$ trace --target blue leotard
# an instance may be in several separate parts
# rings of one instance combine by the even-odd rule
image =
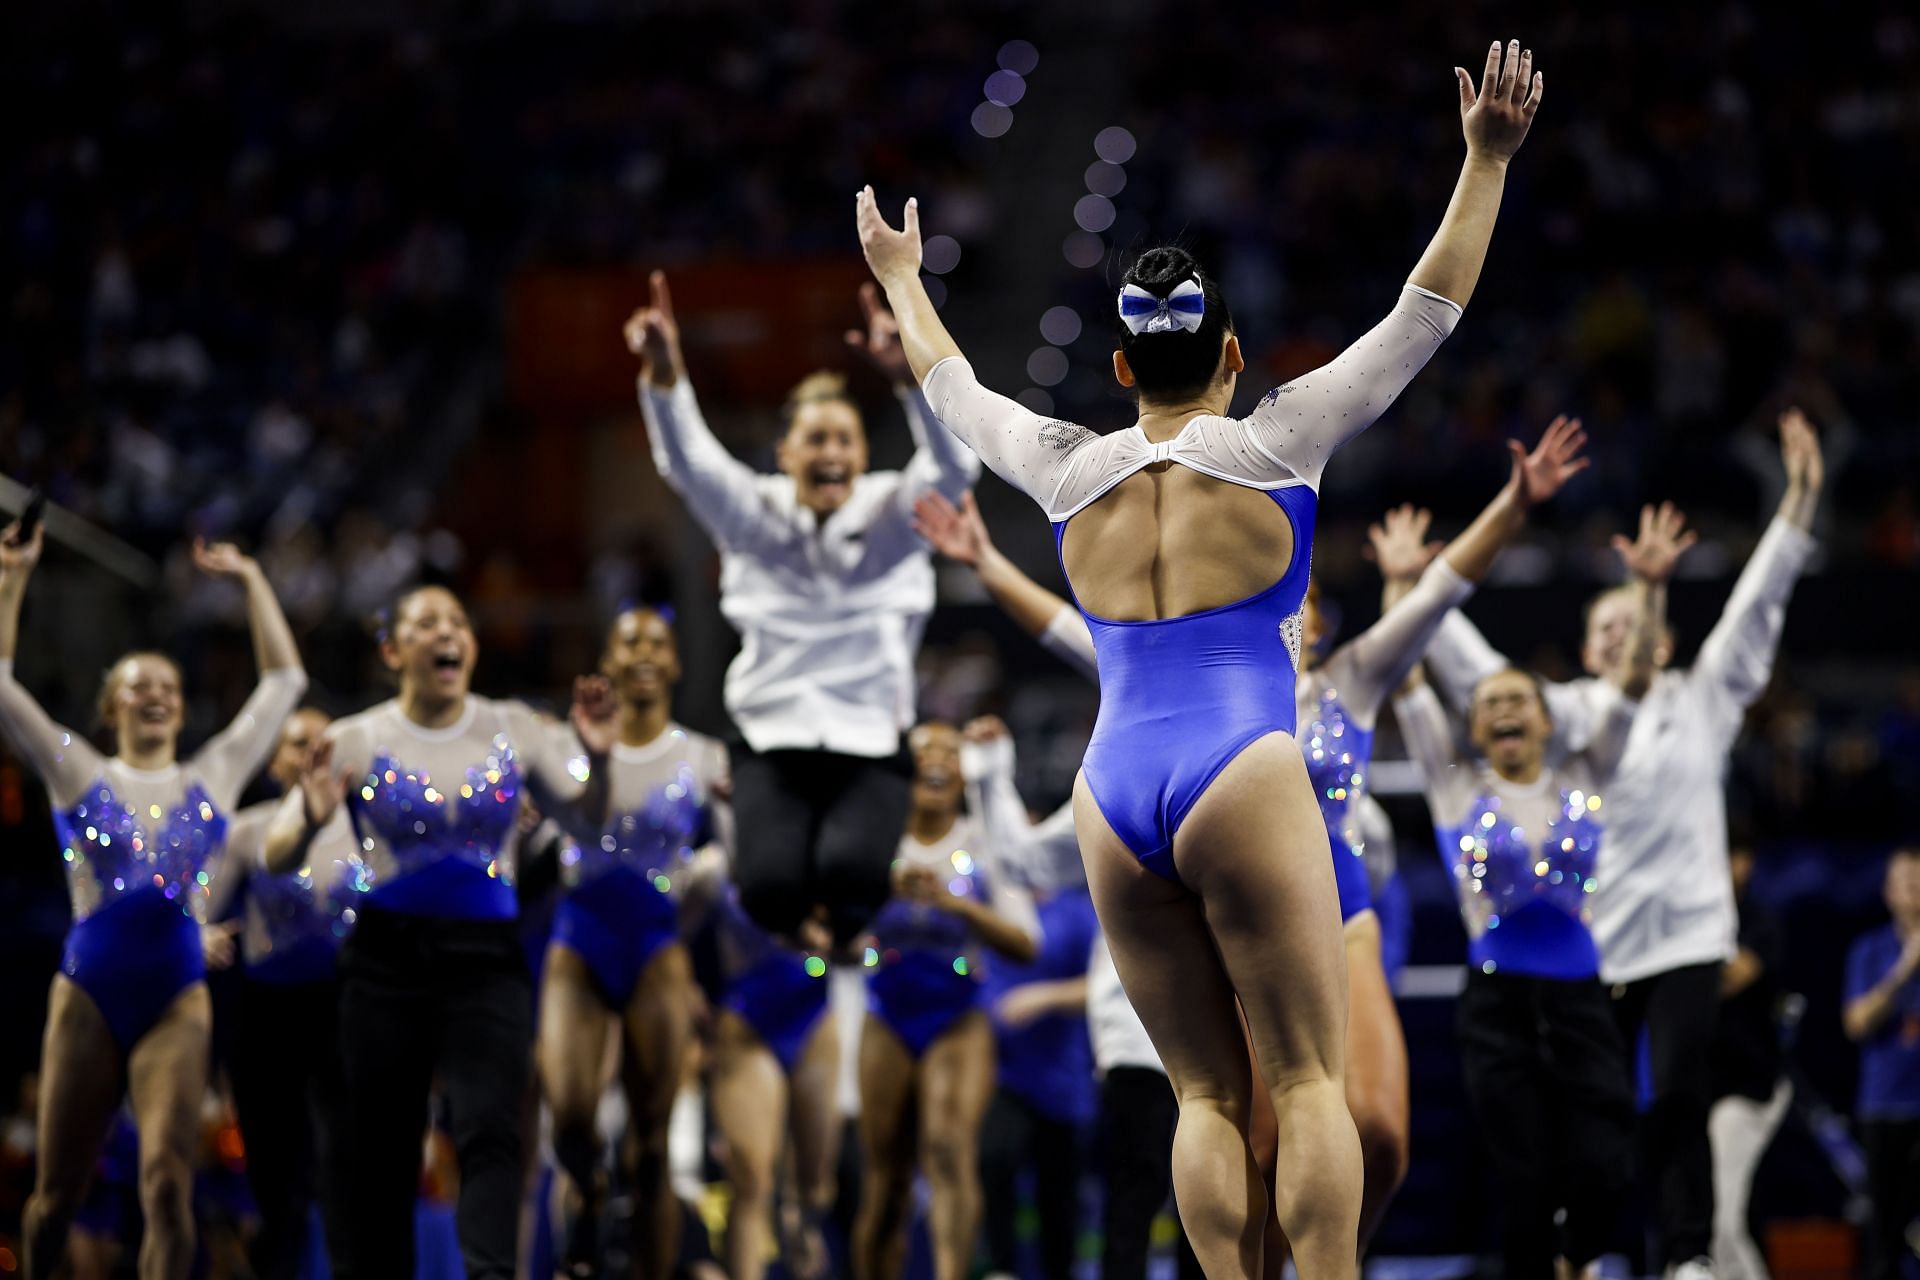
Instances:
[[[1336,690],[1326,689],[1311,721],[1302,725],[1299,735],[1306,766],[1327,831],[1332,854],[1343,922],[1373,907],[1372,895],[1361,848],[1349,829],[1351,807],[1364,787],[1373,743],[1374,731],[1352,722]]]
[[[1588,922],[1603,834],[1601,789],[1612,776],[1635,714],[1635,705],[1615,693],[1600,716],[1593,742],[1522,783],[1462,756],[1445,712],[1431,687],[1424,684],[1395,701],[1397,719],[1410,754],[1423,772],[1441,858],[1449,865],[1468,932],[1470,962],[1484,972],[1563,980],[1596,978],[1600,959]]]
[[[1180,824],[1214,779],[1247,745],[1273,732],[1292,733],[1302,605],[1308,584],[1316,496],[1305,484],[1268,491],[1294,528],[1294,553],[1286,572],[1272,586],[1241,601],[1177,618],[1116,622],[1083,611],[1093,637],[1101,675],[1101,707],[1082,766],[1089,790],[1112,829],[1141,862],[1156,873],[1174,881],[1173,838]],[[1067,521],[1054,522],[1056,546],[1063,540]]]
[[[1597,887],[1593,872],[1601,841],[1598,798],[1577,790],[1559,790],[1560,809],[1544,832],[1528,832],[1505,816],[1501,798],[1483,793],[1474,800],[1465,822],[1435,829],[1444,856],[1451,856],[1456,889],[1468,907],[1484,911],[1484,930],[1470,940],[1469,961],[1486,973],[1501,972],[1563,980],[1597,977],[1599,957],[1588,922],[1590,897]]]
[[[1327,833],[1343,920],[1348,922],[1374,906],[1360,819],[1378,711],[1387,694],[1404,680],[1448,612],[1465,599],[1473,587],[1440,558],[1393,608],[1358,637],[1337,649],[1325,662],[1299,674],[1295,689],[1297,725],[1295,732]],[[1090,624],[1080,612],[1064,609],[1049,624],[1042,643],[1096,680],[1101,677]]]
[[[467,767],[455,798],[437,789],[429,772],[419,771],[388,751],[377,752],[359,786],[350,790],[348,800],[353,823],[363,842],[383,840],[391,852],[395,874],[381,877],[370,898],[379,908],[405,914],[508,920],[518,915],[510,868],[502,868],[498,855],[514,827],[522,782],[512,743],[502,735],[492,742],[484,758]]]
[[[125,1053],[152,1027],[181,992],[205,976],[197,910],[206,902],[211,860],[223,845],[228,823],[203,786],[192,782],[171,807],[152,806],[143,814],[121,799],[103,775],[73,807],[55,813],[55,826],[74,891],[76,917],[63,949],[62,972],[86,991],[101,1011],[118,1046]]]
[[[965,919],[932,903],[891,898],[872,921],[870,942],[865,955],[870,1012],[893,1031],[916,1059],[967,1014],[984,1007],[986,952]],[[984,833],[972,818],[961,818],[943,840],[927,846],[909,838],[902,841],[901,858],[936,868],[946,879],[946,892],[967,897],[1028,923],[1034,919],[1030,896],[1009,881],[991,883],[986,861],[990,857]]]
[[[786,1073],[791,1074],[829,1006],[828,966],[818,957],[805,957],[781,945],[751,920],[739,903],[737,892],[729,884],[714,921],[720,935],[722,960],[726,974],[722,996],[722,1005],[740,1017],[770,1050]]]
[[[282,800],[264,800],[237,813],[229,827],[225,852],[214,880],[209,918],[225,918],[237,896],[239,907],[241,964],[247,979],[279,987],[327,982],[335,976],[340,950],[371,890],[371,880],[345,812],[338,813],[312,840],[305,863],[291,873],[275,874],[262,867],[265,837],[282,805]]]
[[[517,917],[512,838],[524,789],[538,781],[543,808],[564,807],[583,787],[587,768],[576,739],[565,726],[541,719],[522,704],[470,695],[457,722],[443,729],[428,729],[409,720],[393,700],[334,723],[328,730],[337,760],[352,773],[346,801],[373,887],[367,904],[389,913],[453,919],[505,921]]]
[[[555,913],[553,940],[580,954],[609,1007],[624,1008],[647,965],[662,948],[679,939],[674,883],[694,852],[714,837],[709,789],[724,767],[724,750],[715,740],[674,725],[645,747],[616,746],[612,759],[615,816],[597,842],[569,845],[561,855],[568,890]]]

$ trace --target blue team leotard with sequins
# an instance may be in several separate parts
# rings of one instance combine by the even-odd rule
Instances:
[[[175,805],[141,813],[121,800],[103,775],[75,805],[55,813],[55,826],[71,882],[84,880],[90,889],[75,886],[76,917],[65,942],[61,971],[84,990],[101,1011],[117,1044],[126,1052],[152,1027],[180,993],[205,975],[196,906],[205,902],[210,878],[209,863],[224,843],[228,821],[201,784],[190,784]]]
[[[390,852],[395,871],[379,880],[369,899],[375,906],[398,913],[477,919],[513,920],[518,911],[509,871],[504,875],[498,856],[514,827],[522,782],[513,744],[503,735],[494,738],[484,759],[465,767],[457,795],[450,797],[436,785],[431,774],[419,773],[389,750],[376,753],[358,788],[350,789],[348,798],[353,823],[365,843],[377,837]]]
[[[916,1059],[963,1017],[984,1005],[984,953],[964,918],[933,903],[896,897],[889,899],[872,921],[870,943],[865,954],[870,1011],[895,1033]],[[918,861],[939,858],[945,892],[992,906],[992,889],[974,850],[980,845],[970,820],[963,819],[937,847],[903,842],[902,856]]]
[[[719,906],[716,922],[726,974],[721,998],[723,1006],[741,1018],[774,1055],[785,1073],[792,1074],[827,1009],[830,995],[827,966],[821,958],[803,956],[783,946],[753,922],[740,905],[736,891],[730,884]]]
[[[1498,796],[1479,794],[1462,824],[1435,829],[1443,855],[1450,857],[1457,892],[1468,909],[1485,909],[1485,929],[1469,943],[1470,962],[1483,970],[1557,979],[1584,979],[1598,976],[1599,955],[1588,923],[1589,896],[1598,888],[1593,874],[1602,839],[1598,798],[1580,790],[1561,790],[1557,814],[1545,832],[1528,832],[1508,819]]]
[[[712,820],[702,784],[691,759],[669,760],[670,774],[648,789],[643,802],[610,821],[598,842],[571,846],[562,854],[568,889],[556,910],[552,940],[576,952],[585,963],[601,995],[614,1008],[626,1006],[644,969],[661,948],[678,940],[678,916],[672,886],[693,853],[712,838]]]
[[[1337,691],[1330,688],[1323,692],[1312,719],[1299,726],[1297,736],[1329,839],[1343,922],[1373,907],[1372,894],[1360,846],[1352,827],[1352,807],[1364,788],[1375,733],[1352,720]]]

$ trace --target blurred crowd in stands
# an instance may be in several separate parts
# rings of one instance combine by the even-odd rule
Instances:
[[[214,693],[234,602],[189,583],[181,552],[191,533],[238,537],[258,549],[311,653],[319,688],[350,700],[371,684],[365,623],[398,586],[424,575],[458,580],[487,622],[539,631],[563,616],[587,626],[618,598],[708,589],[657,539],[619,539],[558,565],[515,554],[510,511],[489,518],[498,542],[477,546],[459,480],[486,466],[487,441],[526,423],[501,373],[510,339],[502,300],[517,272],[543,264],[627,266],[854,254],[848,196],[861,179],[922,200],[969,251],[952,287],[991,300],[995,244],[1072,232],[1068,209],[1026,208],[998,164],[1018,137],[1026,160],[1085,163],[1084,141],[1032,148],[1069,85],[1046,85],[1048,57],[1110,43],[1116,118],[1137,140],[1104,242],[1113,253],[1177,235],[1231,279],[1255,390],[1320,362],[1372,316],[1408,267],[1458,155],[1447,63],[1477,48],[1483,33],[1449,12],[1247,11],[1205,24],[1179,5],[1120,4],[1105,25],[1000,6],[803,5],[770,31],[740,2],[615,13],[604,5],[496,5],[465,26],[349,7],[329,23],[236,5],[137,11],[109,4],[9,13],[0,80],[16,126],[0,153],[0,468],[153,557],[185,605],[131,628],[204,662],[188,686]],[[1564,670],[1576,623],[1563,604],[1608,570],[1604,535],[1643,499],[1673,497],[1706,533],[1698,615],[1709,617],[1775,496],[1773,412],[1794,398],[1822,424],[1833,469],[1821,564],[1788,631],[1780,683],[1742,752],[1742,783],[1769,822],[1884,814],[1920,773],[1920,678],[1881,618],[1848,605],[1920,568],[1914,409],[1920,402],[1920,229],[1906,184],[1920,136],[1920,23],[1892,3],[1846,25],[1729,3],[1690,9],[1637,3],[1534,18],[1555,108],[1515,185],[1472,317],[1389,420],[1347,453],[1327,492],[1321,580],[1358,621],[1372,615],[1359,530],[1391,501],[1434,505],[1444,526],[1483,501],[1504,464],[1498,443],[1567,410],[1585,418],[1597,464],[1488,600],[1508,647]],[[937,623],[928,676],[939,706],[1035,704],[1024,719],[1069,736],[1091,704],[1008,677],[1034,660],[964,610]],[[1126,414],[1104,377],[1111,264],[1074,269],[1049,247],[1047,291],[1088,318],[1049,397],[1061,412],[1107,426]],[[1008,139],[982,138],[969,119],[1004,41],[1033,40],[1040,64]],[[539,642],[495,646],[495,683],[537,689],[551,680]],[[1032,333],[1004,316],[1004,332],[968,332],[969,345],[1018,361]],[[722,429],[766,413],[704,385]],[[47,679],[82,706],[97,669]],[[1686,589],[1675,604],[1688,654]]]

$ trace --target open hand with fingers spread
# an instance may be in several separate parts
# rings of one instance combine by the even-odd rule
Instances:
[[[1419,577],[1444,547],[1443,542],[1427,540],[1432,518],[1430,510],[1403,504],[1388,511],[1381,521],[1369,526],[1367,555],[1376,562],[1383,579],[1392,582],[1411,582]]]
[[[845,339],[849,347],[865,356],[875,368],[897,385],[913,385],[915,378],[900,341],[898,322],[880,299],[878,288],[869,281],[860,287],[859,298],[866,325],[865,330],[851,329],[846,332]]]
[[[1684,515],[1670,502],[1663,502],[1657,509],[1650,504],[1642,508],[1638,537],[1632,540],[1622,535],[1615,535],[1612,544],[1634,578],[1649,584],[1663,584],[1668,581],[1680,556],[1697,542],[1697,533],[1686,528]]]
[[[917,199],[911,197],[906,203],[901,230],[895,231],[880,212],[871,185],[862,188],[856,197],[856,223],[860,242],[870,268],[883,287],[891,287],[890,281],[917,275],[921,267],[922,248]]]
[[[1578,419],[1559,414],[1552,422],[1533,451],[1529,452],[1517,441],[1509,440],[1508,445],[1513,461],[1512,475],[1509,482],[1523,507],[1532,508],[1550,499],[1573,477],[1590,466],[1590,459],[1578,456],[1587,439]]]
[[[983,558],[993,550],[993,545],[978,511],[971,491],[964,492],[957,508],[936,490],[929,490],[914,502],[913,527],[936,551],[959,563],[977,568]]]
[[[671,387],[686,373],[679,332],[665,275],[656,269],[649,277],[650,301],[648,306],[636,310],[624,325],[623,335],[628,349],[640,359],[642,377],[657,386]]]
[[[1517,152],[1527,134],[1544,92],[1544,75],[1534,69],[1532,49],[1522,49],[1519,39],[1509,41],[1504,49],[1497,41],[1491,46],[1478,90],[1466,68],[1456,67],[1462,125],[1469,152],[1504,162]]]

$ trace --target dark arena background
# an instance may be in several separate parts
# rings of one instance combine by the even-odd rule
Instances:
[[[158,649],[178,661],[184,758],[225,727],[255,688],[248,596],[193,564],[194,539],[237,544],[282,606],[308,680],[302,703],[344,717],[395,694],[381,648],[419,583],[456,591],[478,642],[474,688],[566,718],[575,676],[600,669],[610,623],[637,604],[672,623],[681,671],[672,716],[690,730],[732,738],[722,679],[739,648],[707,527],[654,465],[622,327],[664,270],[706,420],[731,455],[774,477],[788,390],[815,369],[844,372],[878,471],[902,468],[916,449],[885,377],[842,337],[865,326],[854,193],[870,182],[889,221],[918,198],[926,290],[983,383],[1042,415],[1113,432],[1136,420],[1114,370],[1116,291],[1140,250],[1175,242],[1223,282],[1246,363],[1232,411],[1334,357],[1384,315],[1439,221],[1463,157],[1455,65],[1479,79],[1489,40],[1519,36],[1552,86],[1508,173],[1497,231],[1458,328],[1380,421],[1342,450],[1321,487],[1311,571],[1334,644],[1381,616],[1367,529],[1402,502],[1432,510],[1434,539],[1458,535],[1508,478],[1510,437],[1531,447],[1556,414],[1581,418],[1590,466],[1528,520],[1464,610],[1499,650],[1550,682],[1580,677],[1586,601],[1625,576],[1610,539],[1668,500],[1697,533],[1667,596],[1676,670],[1694,663],[1788,489],[1777,422],[1796,405],[1815,428],[1825,474],[1781,632],[1756,640],[1753,698],[1724,764],[1675,789],[1723,791],[1729,848],[1752,856],[1717,1039],[1698,1029],[1712,1085],[1715,1181],[1750,1179],[1747,1214],[1675,1257],[1676,1138],[1647,1038],[1624,1044],[1640,1128],[1595,1275],[1920,1275],[1920,953],[1920,894],[1896,853],[1920,838],[1920,18],[1901,4],[1278,5],[565,0],[15,4],[0,17],[0,519],[44,495],[44,551],[25,593],[9,684],[105,754],[117,741],[97,695],[123,653]],[[326,1276],[325,1156],[300,1146],[299,1245],[264,1244],[259,1165],[287,1166],[308,1102],[295,1080],[254,1135],[237,1121],[234,1075],[303,1014],[253,988],[230,925],[207,921],[212,1055],[186,1167],[154,1160],[129,1104],[111,1124],[48,1125],[79,1077],[43,1067],[50,998],[71,973],[71,849],[13,701],[0,704],[0,1275],[54,1276],[25,1240],[49,1163],[82,1166],[61,1276]],[[930,1128],[903,1202],[909,1246],[877,1268],[855,1244],[865,1169],[855,1057],[825,1122],[846,1129],[835,1194],[813,1198],[787,1168],[751,1268],[731,1245],[739,1163],[702,1083],[727,1053],[726,941],[694,930],[673,997],[694,1009],[663,1169],[680,1204],[675,1274],[930,1279],[1191,1276],[1160,1158],[1146,1254],[1122,1268],[1108,1246],[1116,1132],[1071,994],[1056,1009],[1070,1116],[1015,1159],[998,1098],[964,1158]],[[1457,1027],[1470,945],[1416,767],[1387,709],[1368,785],[1392,822],[1392,865],[1376,869],[1383,946],[1407,1053],[1406,1177],[1371,1234],[1367,1276],[1503,1275],[1502,1120],[1471,1104]],[[525,1086],[523,1187],[512,1270],[461,1249],[461,1171],[471,1136],[458,1077],[489,1069],[471,1048],[443,1052],[425,1111],[413,1265],[398,1241],[379,1276],[649,1274],[618,1067],[608,1058],[598,1225],[576,1221],[530,1036],[555,1021],[546,996],[507,1055]],[[1097,688],[998,608],[972,569],[941,555],[914,669],[920,720],[1004,720],[1020,798],[1036,819],[1067,802],[1101,702]],[[1052,532],[1024,494],[983,473],[977,506],[1011,564],[1064,594]],[[536,968],[575,847],[543,862],[522,851],[517,929]],[[194,1069],[103,1038],[88,1088],[139,1092]],[[953,1179],[974,1181],[968,1271],[941,1255]],[[191,1239],[142,1252],[143,1218],[190,1196]],[[1716,1106],[1767,1062],[1745,1124]],[[281,786],[256,771],[236,801],[270,802]],[[1758,1167],[1724,1149],[1758,1127]]]

